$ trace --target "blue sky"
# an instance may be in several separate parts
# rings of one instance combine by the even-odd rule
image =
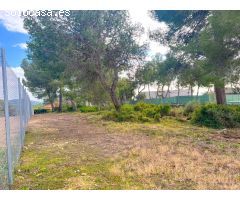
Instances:
[[[0,47],[6,49],[6,58],[8,65],[10,65],[12,67],[19,67],[21,63],[22,59],[26,57],[26,49],[24,45],[22,44],[25,44],[29,38],[29,37],[27,34],[23,33],[8,31],[3,24],[0,24]]]

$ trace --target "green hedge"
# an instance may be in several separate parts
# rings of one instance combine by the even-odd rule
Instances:
[[[38,109],[34,109],[34,114],[40,114],[47,113],[49,111],[46,109],[40,108]]]
[[[79,106],[79,111],[84,113],[91,112],[97,112],[98,111],[98,107],[94,106],[81,106],[80,108]]]
[[[193,114],[192,118],[192,122],[196,124],[197,124],[213,128],[233,128],[240,127],[240,106],[221,105],[211,104],[207,104],[196,109]]]
[[[135,105],[125,104],[122,106],[120,112],[114,111],[109,111],[104,113],[103,119],[116,121],[119,122],[129,121],[132,122],[147,122],[160,121],[160,118],[164,116],[169,115],[171,107],[168,105],[159,105],[149,104],[142,102],[140,102]]]
[[[198,108],[202,105],[201,104],[197,102],[196,102],[192,101],[194,102],[189,102],[184,106],[183,115],[188,117],[191,118],[192,113]]]

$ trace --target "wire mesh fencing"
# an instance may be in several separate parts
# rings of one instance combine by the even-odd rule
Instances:
[[[144,102],[154,104],[163,104],[180,105],[185,105],[190,102],[197,102],[202,104],[209,103],[216,103],[216,100],[213,94],[205,94],[207,95],[195,96],[179,96],[163,98],[157,98],[147,99],[143,100]],[[240,105],[240,94],[226,94],[226,104],[231,105]],[[133,101],[129,103],[136,103],[139,101]]]
[[[30,99],[25,89],[11,68],[6,67],[5,54],[4,49],[1,49],[0,63],[0,189],[8,189],[13,182],[13,177],[14,169],[18,162],[23,145],[24,141],[26,127],[28,122],[30,118],[33,113]]]

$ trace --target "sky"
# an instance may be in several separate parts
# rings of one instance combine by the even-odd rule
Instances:
[[[8,67],[11,67],[15,73],[17,77],[24,78],[24,73],[20,66],[22,59],[26,58],[27,44],[28,39],[29,41],[29,36],[27,32],[23,26],[23,21],[17,14],[12,11],[10,16],[9,11],[0,11],[0,48],[6,48],[6,58]],[[150,49],[148,54],[147,59],[150,60],[152,56],[156,54],[156,53],[165,54],[168,52],[168,48],[158,43],[159,42],[149,41],[148,36],[148,30],[152,31],[157,29],[166,30],[167,28],[165,24],[157,21],[150,17],[148,10],[138,10],[129,10],[130,16],[133,22],[141,24],[145,29],[145,33],[139,39],[140,42],[145,42],[145,41],[149,42],[149,47]],[[30,92],[28,92],[30,96],[31,100],[38,101]]]

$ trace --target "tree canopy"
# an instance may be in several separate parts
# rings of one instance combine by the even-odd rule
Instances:
[[[170,50],[167,55],[156,55],[150,62],[145,59],[148,52],[147,45],[137,42],[145,30],[138,24],[134,24],[130,18],[128,11],[71,11],[70,15],[61,17],[55,15],[50,16],[24,16],[24,26],[28,31],[30,38],[28,45],[28,57],[22,63],[26,78],[25,84],[38,98],[43,98],[52,105],[58,96],[59,102],[59,111],[61,111],[62,99],[68,100],[75,109],[77,105],[87,103],[102,106],[112,103],[115,109],[119,111],[122,104],[135,98],[142,97],[142,92],[147,85],[150,99],[150,87],[156,84],[158,99],[167,97],[171,85],[175,85],[179,91],[181,87],[188,87],[191,95],[193,95],[193,88],[214,86],[217,103],[222,104],[226,103],[225,86],[231,83],[236,88],[240,77],[239,56],[240,38],[240,11],[153,11],[154,19],[166,23],[168,27],[167,32],[159,34],[159,30],[150,33],[150,38],[168,46]],[[132,75],[124,78],[120,75],[124,72]]]

